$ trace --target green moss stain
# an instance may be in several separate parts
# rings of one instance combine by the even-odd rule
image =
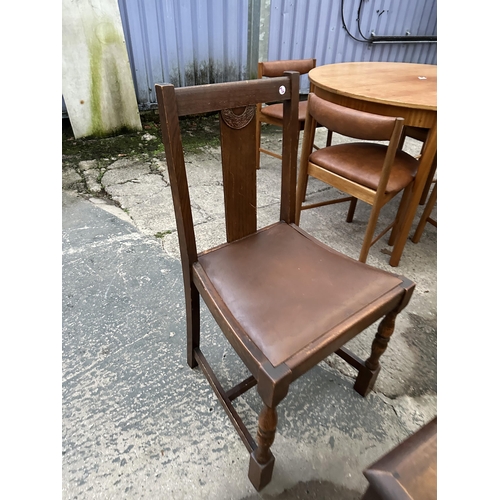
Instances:
[[[141,118],[145,132],[122,132],[118,135],[107,137],[84,137],[75,139],[69,120],[63,120],[62,143],[63,165],[67,167],[78,165],[79,161],[96,159],[100,165],[106,166],[120,158],[129,157],[137,157],[145,160],[155,158],[165,162],[165,152],[162,140],[160,123],[158,114],[152,111],[142,113]],[[209,147],[219,147],[219,125],[218,112],[207,115],[191,116],[182,117],[180,121],[181,134],[183,139],[183,146],[186,152],[197,153]],[[147,132],[157,138],[146,141],[141,138]],[[280,134],[282,129],[278,129]]]
[[[116,57],[121,55],[123,40],[111,22],[102,22],[96,26],[92,38],[88,41],[90,80],[90,99],[91,121],[88,136],[101,137],[129,131],[137,130],[137,127],[131,127],[127,122],[124,99]],[[108,108],[103,110],[103,99],[105,95],[110,102]],[[108,116],[115,125],[109,123]]]
[[[101,98],[103,84],[102,77],[102,45],[99,39],[96,38],[91,41],[89,48],[90,66],[90,97],[91,119],[91,126],[90,135],[95,135],[99,136],[104,134],[104,127],[102,119]]]

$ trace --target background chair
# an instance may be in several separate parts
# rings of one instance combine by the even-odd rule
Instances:
[[[350,205],[346,221],[352,222],[358,198],[372,206],[369,220],[359,258],[360,262],[366,262],[370,247],[392,228],[389,244],[393,244],[410,198],[411,189],[418,167],[418,160],[398,148],[403,128],[403,119],[372,114],[348,108],[324,100],[310,92],[306,126],[315,128],[318,123],[342,135],[365,141],[340,144],[323,148],[312,153],[312,141],[304,141],[298,180],[296,208],[296,220],[299,224],[301,210],[342,202],[349,201]],[[311,175],[349,195],[350,196],[314,204],[304,205],[308,176]],[[380,210],[402,190],[403,194],[395,220],[375,237],[375,232]],[[366,141],[389,141],[387,145]]]
[[[187,334],[187,360],[190,367],[200,366],[250,454],[249,478],[256,489],[261,490],[271,480],[275,457],[270,450],[277,426],[277,405],[286,397],[291,383],[332,353],[337,354],[359,371],[353,388],[363,396],[371,392],[380,369],[379,360],[394,330],[396,315],[408,304],[415,285],[404,278],[371,267],[338,253],[316,240],[294,224],[298,131],[299,73],[288,73],[287,76],[270,79],[196,86],[176,89],[171,85],[156,85],[160,119],[178,231],[185,290]],[[221,152],[227,243],[201,253],[197,249],[178,116],[220,111]],[[283,100],[284,110],[280,220],[257,231],[256,197],[255,104],[271,100]],[[201,350],[200,317],[200,295],[232,347],[250,372],[250,377],[228,390],[223,388]],[[255,442],[231,402],[255,385],[263,403]],[[381,319],[368,360],[363,361],[342,346],[367,327]]]
[[[276,158],[281,159],[281,155],[261,147],[261,128],[263,122],[283,128],[283,103],[278,103],[270,104],[263,106],[260,102],[257,106],[257,168],[260,168],[260,153],[267,154]],[[316,67],[316,59],[293,60],[258,62],[258,78],[281,77],[285,71],[297,71],[301,75],[306,74],[312,69]],[[300,101],[298,113],[299,127],[299,131],[304,129],[307,105],[307,101]],[[328,130],[327,141],[327,145],[331,144],[332,133]]]

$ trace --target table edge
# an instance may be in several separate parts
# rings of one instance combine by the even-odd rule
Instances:
[[[375,98],[371,98],[354,93],[342,90],[334,89],[326,85],[316,82],[311,74],[316,70],[327,66],[331,66],[355,64],[378,64],[380,63],[373,61],[368,61],[364,62],[351,62],[335,63],[319,66],[312,69],[309,73],[309,79],[313,88],[315,86],[327,92],[329,92],[356,100],[386,105],[417,110],[437,111],[437,103],[435,106],[411,104],[399,101],[390,101],[383,99]],[[438,65],[415,63],[398,63],[382,62],[379,64],[392,64],[402,65],[425,66],[436,66]]]

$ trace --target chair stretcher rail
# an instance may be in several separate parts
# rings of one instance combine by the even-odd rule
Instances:
[[[208,362],[199,348],[194,350],[195,358],[205,375],[208,381],[218,398],[220,402],[241,438],[247,449],[250,453],[257,448],[257,445],[231,403],[230,399],[212,370]],[[240,386],[249,380],[248,379],[238,386],[233,389]],[[251,387],[247,387],[245,390],[249,389]]]

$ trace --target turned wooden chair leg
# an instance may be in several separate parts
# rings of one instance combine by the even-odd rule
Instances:
[[[257,491],[259,491],[267,485],[271,481],[275,459],[270,449],[274,440],[277,423],[277,412],[275,408],[271,408],[264,404],[259,416],[257,436],[257,441],[258,447],[250,454],[250,460],[248,477]]]
[[[370,357],[365,361],[364,366],[359,372],[354,385],[354,389],[363,396],[366,396],[373,388],[376,380],[380,371],[380,365],[379,360],[381,356],[385,351],[389,342],[390,338],[394,331],[397,312],[391,312],[383,319],[379,325],[377,333],[372,344]]]

